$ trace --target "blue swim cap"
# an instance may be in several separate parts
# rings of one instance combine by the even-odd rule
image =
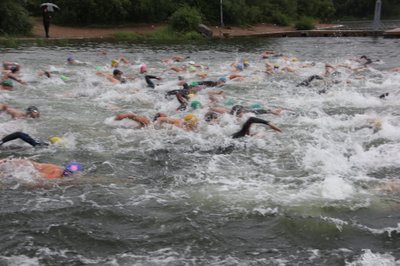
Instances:
[[[240,63],[238,64],[234,67],[238,70],[242,71],[244,68],[243,64]]]
[[[227,78],[225,77],[221,77],[217,80],[224,82],[228,81],[227,80]]]
[[[226,105],[231,106],[235,104],[235,100],[233,98],[229,98],[224,101],[224,105]]]
[[[69,176],[79,171],[83,171],[83,167],[79,164],[75,162],[70,162],[69,165],[68,163],[64,169],[63,176]]]

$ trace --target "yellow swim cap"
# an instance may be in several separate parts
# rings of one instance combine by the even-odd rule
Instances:
[[[192,93],[188,94],[189,99],[190,98],[192,98],[196,95]]]
[[[199,119],[193,114],[188,114],[184,116],[184,119],[185,123],[189,125],[190,126],[194,126],[198,123]]]
[[[373,124],[373,127],[378,130],[382,128],[382,122],[378,119],[376,119]]]
[[[50,143],[53,144],[54,144],[58,142],[62,143],[63,141],[60,137],[54,136],[50,138]]]
[[[111,62],[111,66],[113,67],[117,67],[119,63],[119,61],[115,59],[114,58]]]

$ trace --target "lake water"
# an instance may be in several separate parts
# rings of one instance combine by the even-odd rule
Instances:
[[[379,190],[386,182],[400,178],[400,108],[399,95],[400,73],[389,72],[391,68],[400,66],[399,40],[376,38],[286,38],[282,39],[247,39],[195,45],[165,45],[105,44],[91,43],[61,47],[26,47],[0,50],[0,60],[18,61],[22,66],[22,78],[30,82],[27,86],[17,84],[14,91],[0,91],[0,101],[18,109],[33,105],[40,109],[41,117],[37,120],[11,120],[9,115],[0,112],[0,137],[16,131],[23,131],[35,138],[46,140],[55,135],[63,138],[64,144],[35,149],[20,141],[9,142],[0,148],[0,158],[20,157],[62,165],[75,159],[86,168],[82,177],[56,181],[41,180],[30,169],[3,167],[0,171],[0,265],[399,265],[400,259],[399,194]],[[168,67],[159,60],[178,54],[189,55],[191,60],[208,68],[208,81],[230,73],[230,63],[247,58],[251,66],[241,74],[248,76],[242,81],[229,81],[222,87],[227,99],[243,105],[258,104],[266,108],[283,108],[282,116],[258,115],[280,127],[284,132],[277,133],[263,126],[253,126],[251,130],[262,136],[236,139],[230,137],[246,120],[223,114],[218,125],[209,125],[202,120],[196,133],[170,127],[136,129],[133,121],[114,121],[114,115],[123,112],[132,112],[150,117],[161,111],[180,118],[191,111],[201,119],[207,111],[207,88],[194,97],[203,103],[203,109],[177,112],[178,102],[173,98],[164,98],[165,91],[179,89],[176,72],[162,72]],[[109,67],[111,59],[126,56],[132,64],[119,67],[125,75],[138,76],[139,65],[146,62],[150,73],[164,78],[154,90],[146,87],[143,78],[116,86],[95,74],[96,70],[113,71]],[[366,55],[375,61],[370,68],[356,72],[343,68],[332,78],[313,81],[310,87],[295,87],[299,82],[314,74],[323,74],[325,63],[359,66],[351,59]],[[271,63],[294,68],[296,72],[267,75],[260,54],[267,49],[286,54],[298,60],[270,59]],[[64,64],[69,54],[87,64],[79,66],[69,66]],[[37,77],[39,69],[54,71],[53,78]],[[382,126],[376,133],[369,127],[377,118]],[[192,73],[182,73],[188,82],[200,80]],[[377,96],[387,92],[389,96],[383,100]],[[326,88],[326,94],[317,92]]]

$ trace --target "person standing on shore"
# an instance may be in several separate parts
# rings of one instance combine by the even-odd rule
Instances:
[[[43,9],[42,13],[43,19],[43,24],[46,36],[46,38],[49,38],[49,32],[51,17],[50,13],[47,6],[44,6]]]

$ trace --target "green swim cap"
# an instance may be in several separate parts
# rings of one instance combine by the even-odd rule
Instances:
[[[65,81],[69,80],[67,79],[69,78],[63,75],[61,75],[60,78],[61,80]]]
[[[191,82],[190,86],[194,87],[198,86],[198,82]]]
[[[233,98],[229,98],[225,100],[224,103],[226,105],[230,106],[235,104],[235,100]]]
[[[12,80],[8,79],[7,80],[3,80],[1,84],[4,86],[11,87],[13,87],[13,83]]]
[[[197,109],[202,107],[202,105],[200,101],[196,100],[195,100],[191,102],[191,106],[193,109]]]
[[[255,103],[250,106],[252,109],[261,109],[262,108],[261,104],[257,103]]]

